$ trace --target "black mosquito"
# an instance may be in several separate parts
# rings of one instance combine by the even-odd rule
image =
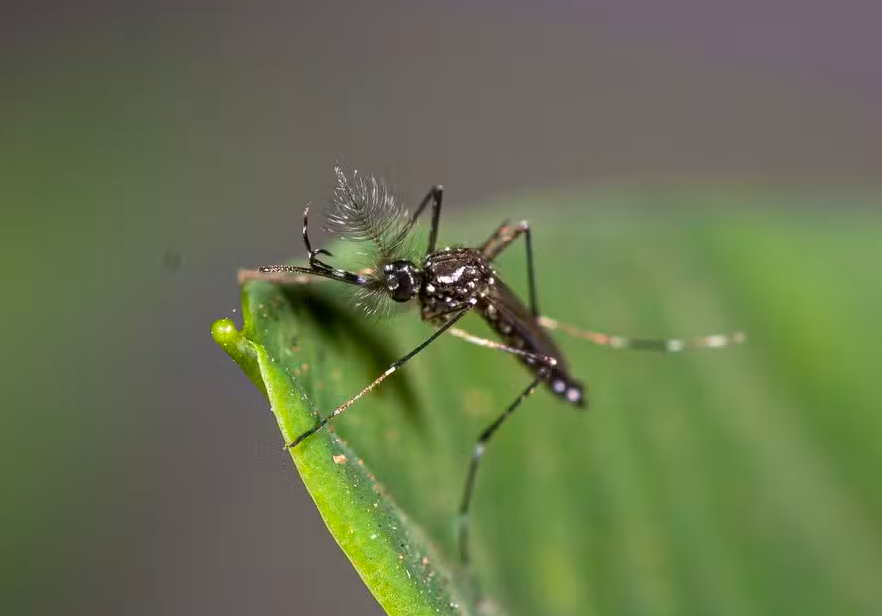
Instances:
[[[359,289],[360,304],[374,311],[384,299],[402,303],[415,300],[419,305],[421,318],[438,329],[422,343],[391,365],[380,376],[286,446],[294,448],[386,379],[445,332],[482,346],[514,355],[531,372],[532,380],[500,415],[479,434],[469,466],[459,512],[459,545],[462,564],[469,565],[468,514],[480,460],[490,439],[520,404],[543,382],[556,395],[576,407],[586,408],[585,386],[573,377],[562,353],[547,332],[556,329],[598,345],[614,348],[674,352],[692,349],[722,347],[743,341],[744,334],[714,335],[692,339],[651,340],[630,338],[577,329],[540,315],[536,294],[531,231],[527,221],[514,225],[503,223],[479,247],[437,247],[443,188],[435,185],[420,203],[413,215],[409,215],[392,193],[375,178],[366,179],[355,174],[351,182],[339,166],[335,168],[337,182],[328,217],[328,230],[343,239],[367,243],[372,249],[371,267],[357,272],[338,269],[319,258],[333,256],[327,249],[313,249],[307,234],[309,207],[304,210],[302,235],[308,254],[308,267],[275,265],[242,272],[239,280],[262,279],[286,283],[301,283],[313,276],[340,281]],[[492,262],[521,235],[525,239],[528,292],[528,306],[500,279]],[[430,203],[433,209],[427,249],[420,259],[408,246],[414,225]],[[473,335],[454,326],[471,311],[477,312],[499,336],[501,343]]]

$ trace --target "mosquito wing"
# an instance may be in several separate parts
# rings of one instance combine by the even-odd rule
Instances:
[[[550,356],[557,360],[557,370],[568,373],[563,354],[544,328],[540,325],[538,320],[515,293],[506,284],[496,277],[490,292],[485,297],[486,302],[493,307],[498,314],[496,318],[487,318],[490,324],[498,334],[512,344],[518,339],[523,341],[525,350]]]

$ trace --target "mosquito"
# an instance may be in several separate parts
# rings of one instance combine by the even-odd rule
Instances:
[[[480,463],[491,438],[520,405],[541,385],[576,408],[587,408],[586,387],[572,375],[561,351],[547,332],[557,330],[605,347],[666,352],[723,347],[742,342],[746,337],[740,332],[687,339],[640,339],[577,329],[540,314],[536,291],[531,227],[527,221],[512,225],[505,221],[478,247],[437,247],[443,192],[441,184],[432,187],[411,216],[388,188],[374,177],[366,178],[355,173],[351,181],[339,165],[335,167],[336,185],[328,216],[327,230],[341,238],[370,244],[372,260],[369,268],[356,272],[334,267],[320,257],[334,257],[327,249],[313,249],[308,233],[309,205],[304,209],[302,236],[308,255],[308,266],[273,265],[240,272],[240,281],[260,279],[284,283],[301,283],[316,277],[339,281],[358,289],[359,304],[372,311],[379,310],[384,301],[396,303],[417,302],[421,319],[437,329],[414,349],[390,365],[381,375],[285,447],[296,447],[405,365],[445,332],[482,347],[510,354],[526,367],[532,378],[502,413],[479,434],[472,455],[460,502],[458,522],[459,555],[464,568],[469,569],[469,513]],[[522,236],[525,244],[529,304],[525,304],[500,277],[493,265],[496,258]],[[427,247],[421,258],[410,243],[412,229],[431,203],[431,224]],[[475,336],[456,326],[470,311],[479,314],[499,337],[499,341]]]

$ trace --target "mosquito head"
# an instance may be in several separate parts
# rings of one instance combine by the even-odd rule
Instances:
[[[386,289],[393,300],[399,302],[405,302],[411,300],[418,292],[420,288],[422,279],[422,273],[413,262],[406,260],[397,260],[393,262],[385,265],[382,267]]]

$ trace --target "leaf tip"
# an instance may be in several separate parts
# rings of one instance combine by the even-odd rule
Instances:
[[[235,343],[240,335],[232,320],[228,318],[224,318],[214,322],[211,329],[212,336],[218,344],[225,347]]]
[[[237,330],[232,320],[227,317],[213,322],[211,330],[212,336],[215,341],[245,372],[248,376],[262,391],[266,391],[258,361],[257,350],[254,344],[241,331]]]
[[[254,352],[243,333],[236,329],[234,322],[228,318],[224,318],[213,322],[211,330],[212,336],[216,343],[220,346],[238,363],[244,367],[246,363],[251,365],[256,359]]]

